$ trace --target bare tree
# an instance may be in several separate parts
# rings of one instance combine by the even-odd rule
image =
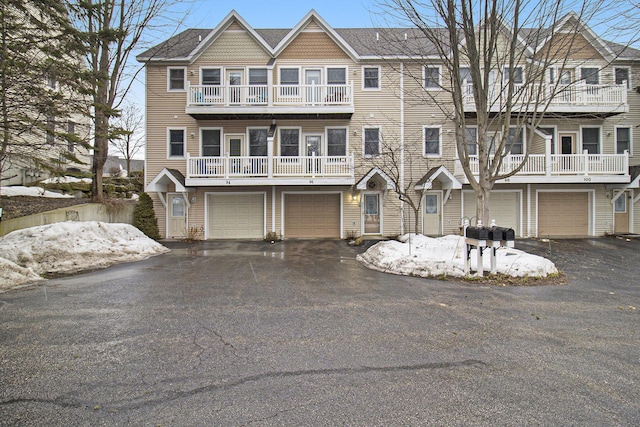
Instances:
[[[134,50],[142,44],[144,34],[154,28],[154,23],[161,21],[172,4],[173,0],[70,0],[70,8],[73,13],[73,20],[87,49],[86,59],[88,70],[86,77],[90,85],[89,94],[92,100],[92,118],[94,129],[92,176],[92,201],[99,202],[103,201],[102,180],[103,169],[107,158],[111,127],[110,120],[118,115],[119,104],[130,89],[133,78],[128,67],[129,59]]]
[[[89,106],[79,94],[83,88],[83,83],[75,73],[81,63],[82,47],[78,45],[64,5],[58,1],[40,0],[3,0],[0,4],[0,125],[1,129],[0,146],[0,175],[3,180],[13,178],[6,175],[7,170],[19,167],[55,173],[61,164],[81,162],[68,147],[86,142],[79,136],[79,129],[69,125],[74,115],[84,114]]]
[[[111,132],[110,143],[117,153],[122,155],[126,162],[126,168],[129,173],[131,170],[131,160],[144,146],[145,142],[144,137],[141,133],[144,126],[144,118],[138,106],[132,103],[127,103],[122,109],[116,119]]]
[[[528,163],[529,145],[523,148],[522,137],[531,142],[556,96],[570,96],[572,87],[585,77],[564,81],[559,71],[577,66],[568,57],[584,48],[580,41],[587,22],[592,21],[607,8],[609,18],[614,12],[618,18],[631,9],[631,5],[625,2],[613,4],[599,1],[567,2],[560,0],[545,0],[532,2],[524,0],[389,0],[381,2],[381,15],[390,28],[399,22],[412,30],[401,32],[391,28],[383,34],[382,50],[391,47],[410,63],[404,70],[405,77],[414,81],[420,90],[407,95],[417,102],[436,106],[453,124],[458,158],[466,176],[477,197],[477,217],[488,223],[490,193],[496,182],[518,173]],[[616,51],[610,49],[605,59],[612,62],[626,47],[618,44]],[[437,86],[438,91],[422,90],[427,84]],[[579,9],[568,13],[573,6]]]

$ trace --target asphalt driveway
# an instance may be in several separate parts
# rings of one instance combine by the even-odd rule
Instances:
[[[0,425],[111,425],[188,426],[352,425],[363,426],[420,425],[490,425],[635,426],[640,424],[640,242],[606,238],[549,242],[518,241],[519,248],[550,257],[567,274],[567,285],[505,287],[394,276],[365,269],[354,260],[358,250],[338,241],[234,242],[170,243],[171,252],[143,261],[47,282],[43,285],[0,294]]]

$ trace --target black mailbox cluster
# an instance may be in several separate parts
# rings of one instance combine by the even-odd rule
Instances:
[[[496,242],[506,241],[507,242],[511,242],[515,241],[515,233],[512,228],[500,227],[496,226],[490,227],[476,227],[470,226],[466,228],[465,237],[478,240],[484,240]]]
[[[489,240],[489,229],[484,227],[478,227],[470,226],[466,228],[465,237],[480,240]]]

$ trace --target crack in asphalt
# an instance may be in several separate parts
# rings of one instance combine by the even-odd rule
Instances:
[[[174,391],[166,392],[164,397],[134,402],[130,399],[121,402],[127,404],[120,406],[117,401],[109,403],[100,404],[95,402],[91,403],[69,398],[65,395],[53,399],[31,398],[17,398],[0,401],[0,406],[24,403],[34,403],[51,404],[67,408],[89,408],[93,410],[98,407],[102,410],[115,411],[122,410],[133,410],[165,403],[205,393],[228,390],[249,383],[271,378],[281,379],[308,376],[327,375],[348,375],[381,372],[382,373],[405,372],[428,370],[434,370],[454,368],[471,367],[481,368],[488,365],[480,360],[469,359],[456,362],[442,362],[384,367],[377,367],[365,366],[354,368],[316,369],[296,371],[278,371],[249,376],[232,381],[212,384],[184,391]]]

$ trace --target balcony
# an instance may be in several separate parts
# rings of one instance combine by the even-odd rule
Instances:
[[[354,113],[353,92],[353,82],[343,85],[188,85],[187,90],[187,99],[185,112],[197,119],[228,119],[239,118],[256,120],[277,118],[286,119],[325,118],[348,119]]]
[[[581,154],[530,154],[521,170],[513,176],[498,182],[523,183],[573,183],[582,182],[605,183],[620,183],[629,181],[629,156],[627,152],[623,154],[589,154],[585,152]],[[506,174],[516,169],[525,159],[525,155],[508,155],[503,160],[499,174]],[[479,164],[477,156],[470,156],[470,167],[474,176],[479,176]],[[460,160],[456,158],[454,173],[456,177],[465,177]]]
[[[591,114],[605,117],[616,114],[627,113],[629,109],[627,95],[628,90],[626,84],[595,85],[578,82],[562,89],[551,85],[546,86],[547,99],[543,97],[537,103],[539,112],[562,114]],[[536,101],[531,98],[537,94],[523,91],[523,85],[515,85],[513,98],[522,99],[521,103],[516,103],[513,107],[514,112],[533,108]],[[507,90],[496,84],[490,90],[489,111],[498,112],[502,111],[507,94]],[[472,83],[466,83],[464,87],[464,107],[466,112],[476,112]]]
[[[187,154],[187,164],[186,185],[193,186],[263,185],[351,185],[355,184],[354,175],[354,155],[346,156],[301,156],[295,157],[287,156],[191,157]]]

